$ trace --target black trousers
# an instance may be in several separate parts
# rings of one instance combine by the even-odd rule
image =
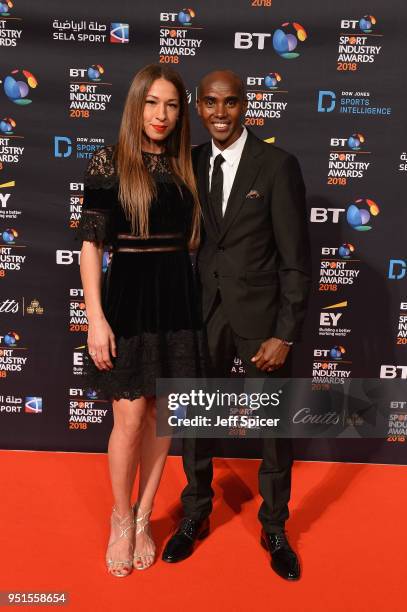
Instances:
[[[259,491],[263,499],[258,516],[266,532],[270,533],[281,531],[289,515],[288,506],[291,488],[292,448],[291,439],[262,438],[263,459],[259,471]],[[264,378],[268,376],[290,377],[290,360],[281,368],[272,373],[266,373],[257,369],[250,360],[254,355],[265,338],[257,339],[244,339],[235,334],[228,323],[219,296],[207,324],[207,331],[212,373],[212,377],[223,378],[229,377],[234,357],[238,354],[244,365],[247,377],[254,378]],[[211,486],[213,475],[212,457],[216,455],[216,451],[218,440],[205,438],[188,439],[183,440],[183,463],[188,482],[181,496],[185,516],[198,520],[206,518],[212,510],[213,491]]]

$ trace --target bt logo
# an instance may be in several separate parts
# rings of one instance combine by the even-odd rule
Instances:
[[[100,64],[94,64],[87,68],[70,68],[69,73],[70,77],[75,78],[79,78],[83,79],[87,76],[90,81],[96,82],[101,81],[101,76],[105,73],[104,67]]]
[[[263,77],[255,77],[251,76],[247,77],[247,86],[264,86],[271,90],[275,90],[278,89],[278,86],[282,79],[281,75],[276,72],[270,72],[269,74]]]
[[[71,288],[70,291],[70,297],[83,297],[83,289],[79,289]]]
[[[391,365],[381,365],[380,372],[380,378],[385,378],[392,379],[396,378],[407,379],[407,366]]]
[[[56,250],[56,263],[59,265],[71,265],[76,260],[79,265],[80,261],[80,251],[62,250]]]
[[[9,117],[4,117],[0,122],[0,131],[4,134],[8,136],[13,134],[17,124],[16,124],[15,120]]]
[[[296,58],[300,55],[297,50],[298,44],[304,42],[307,38],[307,34],[302,25],[297,22],[284,22],[271,36],[271,33],[263,33],[235,32],[234,48],[239,49],[250,49],[254,46],[260,50],[264,50],[266,39],[272,38],[272,42],[273,48],[280,57],[287,59],[292,59]]]
[[[307,34],[302,25],[296,22],[285,22],[274,32],[273,39],[273,48],[280,56],[286,59],[293,59],[299,57],[299,54],[296,50],[299,42],[304,42],[307,38]]]
[[[12,331],[7,333],[3,336],[0,336],[0,343],[4,342],[5,345],[12,348],[16,346],[20,338],[19,334],[16,332]]]
[[[5,17],[9,16],[10,14],[10,9],[13,8],[13,2],[10,0],[4,0],[0,1],[0,16]]]
[[[342,355],[346,353],[345,347],[337,345],[330,349],[314,349],[314,357],[325,358],[329,359],[330,358],[338,361],[342,359]]]
[[[72,397],[77,397],[75,396],[81,397],[85,396],[89,399],[96,400],[97,398],[97,392],[94,390],[89,388],[85,390],[81,388],[70,388],[69,391],[69,395]]]
[[[368,224],[372,217],[377,216],[380,211],[379,207],[373,200],[366,198],[359,198],[349,205],[346,214],[346,218],[349,225],[354,229],[358,231],[368,231],[372,229],[372,226]]]
[[[339,247],[321,247],[321,253],[323,256],[334,255],[338,254],[342,259],[349,259],[354,252],[355,252],[355,248],[352,244],[348,243],[344,243]]]
[[[351,29],[355,30],[358,26],[363,33],[368,33],[372,32],[373,28],[377,23],[377,19],[372,15],[365,15],[359,20],[353,20],[347,19],[341,20],[341,25],[340,23],[342,29]]]
[[[264,50],[265,46],[265,40],[272,37],[270,33],[255,33],[239,32],[235,32],[234,48],[239,49],[248,49],[252,48],[254,44],[257,45],[257,49]],[[252,39],[256,39],[255,41]]]
[[[7,244],[15,244],[18,233],[15,229],[6,229],[6,230],[2,232],[2,237],[3,241]]]
[[[69,185],[70,192],[71,191],[78,191],[82,192],[84,189],[84,183],[80,182],[71,182]]]
[[[316,207],[312,208],[311,207],[310,220],[311,223],[318,223],[331,222],[335,224],[339,222],[340,214],[345,212],[345,209],[341,208],[329,208]]]
[[[31,89],[35,89],[38,85],[38,82],[35,76],[29,71],[24,69],[22,70],[18,69],[11,71],[10,75],[6,76],[3,83],[4,91],[9,100],[20,106],[24,106],[29,104],[33,101],[27,97]]]
[[[357,151],[361,149],[361,145],[365,142],[365,138],[362,134],[358,133],[354,133],[348,138],[331,138],[330,143],[331,147],[343,147],[347,146],[351,149]]]
[[[192,23],[192,19],[196,17],[195,11],[191,8],[185,8],[178,12],[164,12],[160,13],[160,22],[173,22],[177,21],[183,26],[190,26]]]

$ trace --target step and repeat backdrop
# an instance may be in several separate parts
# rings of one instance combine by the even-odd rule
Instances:
[[[309,227],[312,241],[313,288],[303,341],[295,347],[295,374],[311,378],[318,389],[352,378],[407,379],[407,207],[405,191],[407,172],[405,33],[406,4],[400,1],[356,0],[328,3],[321,0],[200,0],[191,7],[157,0],[109,2],[72,0],[67,4],[44,0],[0,0],[0,446],[4,448],[79,451],[105,451],[112,422],[110,403],[99,400],[94,391],[84,387],[82,372],[87,323],[79,274],[80,245],[74,236],[81,213],[84,169],[97,148],[116,141],[123,104],[132,77],[143,65],[154,62],[170,65],[181,73],[188,90],[194,145],[208,140],[195,112],[196,87],[200,77],[214,68],[231,68],[240,74],[246,83],[248,106],[245,123],[257,136],[298,156],[307,186]],[[297,458],[394,463],[407,463],[407,392],[405,401],[389,401],[389,435],[383,439],[295,440]],[[224,443],[225,455],[258,456],[257,442],[243,439]],[[234,374],[242,371],[238,359],[233,366]],[[302,414],[301,418],[312,420],[313,414]]]

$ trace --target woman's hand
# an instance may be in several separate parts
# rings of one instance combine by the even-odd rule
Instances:
[[[115,338],[111,328],[105,318],[94,321],[90,321],[88,329],[88,350],[90,355],[98,369],[103,370],[109,370],[113,368],[113,364],[111,358],[116,358],[116,347]]]

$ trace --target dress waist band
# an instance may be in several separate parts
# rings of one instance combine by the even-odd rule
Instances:
[[[182,233],[174,234],[168,233],[156,234],[151,235],[147,238],[143,238],[130,234],[118,234],[115,248],[115,252],[128,252],[132,253],[155,252],[163,252],[182,251],[187,250],[187,245],[185,237]]]

